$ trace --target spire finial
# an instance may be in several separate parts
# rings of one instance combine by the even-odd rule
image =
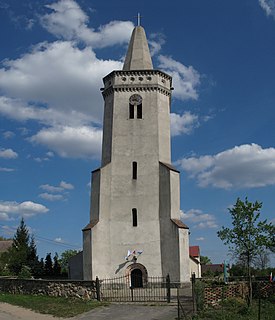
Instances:
[[[141,17],[139,12],[137,15],[137,26],[140,26],[140,23]]]

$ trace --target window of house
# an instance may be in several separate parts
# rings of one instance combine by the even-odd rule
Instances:
[[[138,209],[134,208],[132,210],[132,217],[133,227],[137,227],[137,210]]]
[[[136,180],[137,178],[137,162],[132,162],[132,179]]]

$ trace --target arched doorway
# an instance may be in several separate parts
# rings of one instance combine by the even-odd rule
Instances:
[[[148,275],[147,270],[144,265],[143,265],[139,263],[133,263],[126,268],[126,275],[128,279],[129,283],[129,286],[133,288],[144,288],[147,286],[148,280]]]
[[[143,275],[141,270],[139,269],[133,269],[131,272],[131,287],[134,288],[142,288],[143,286]]]

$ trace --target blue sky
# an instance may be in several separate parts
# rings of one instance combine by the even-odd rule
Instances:
[[[227,208],[236,202],[237,197],[251,201],[263,201],[262,218],[274,222],[275,176],[275,129],[274,125],[275,107],[275,0],[196,0],[173,1],[169,6],[166,1],[89,1],[83,0],[33,1],[0,0],[0,236],[12,236],[22,215],[35,236],[40,257],[44,257],[47,252],[61,252],[67,249],[80,249],[82,245],[82,229],[89,221],[90,172],[100,166],[102,128],[103,100],[101,96],[102,78],[114,69],[121,69],[129,38],[135,23],[137,12],[141,13],[141,23],[146,31],[155,67],[172,75],[174,88],[171,109],[172,161],[181,171],[181,201],[182,219],[191,228],[190,243],[201,247],[201,254],[209,256],[216,264],[228,258],[226,249],[216,235],[221,226],[231,224]]]

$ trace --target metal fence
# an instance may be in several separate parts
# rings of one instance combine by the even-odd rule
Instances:
[[[147,277],[146,279],[134,278],[130,276],[124,276],[116,278],[110,279],[96,279],[97,295],[97,300],[103,300],[113,302],[170,302],[171,297],[171,293],[170,278],[168,274],[167,277]]]

